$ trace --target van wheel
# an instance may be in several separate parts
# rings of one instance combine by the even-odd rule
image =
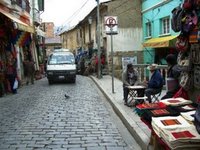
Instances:
[[[48,80],[49,85],[53,84],[53,81],[52,80]]]

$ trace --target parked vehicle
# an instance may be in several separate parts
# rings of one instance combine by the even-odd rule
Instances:
[[[67,49],[57,49],[49,55],[47,61],[47,66],[46,71],[49,84],[52,84],[53,82],[61,80],[66,81],[70,81],[74,83],[76,82],[76,69],[75,58],[73,54]]]

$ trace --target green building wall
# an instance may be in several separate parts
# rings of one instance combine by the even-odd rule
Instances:
[[[165,17],[172,16],[171,12],[173,9],[181,4],[183,0],[143,0],[142,3],[142,18],[143,36],[143,42],[144,42],[149,39],[154,38],[162,37],[164,36],[160,34],[161,28],[161,24],[160,20]],[[144,63],[153,63],[155,58],[155,50],[154,48],[146,47],[143,48],[144,54]],[[149,23],[147,22],[151,22],[151,37],[147,37],[146,34],[146,23]],[[168,35],[178,35],[170,27],[170,34]],[[171,26],[171,23],[170,24]]]

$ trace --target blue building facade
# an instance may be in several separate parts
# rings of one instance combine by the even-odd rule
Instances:
[[[166,55],[170,53],[175,53],[176,55],[176,50],[174,45],[176,38],[176,36],[180,33],[175,33],[171,28],[171,23],[172,13],[171,13],[174,8],[182,4],[183,0],[142,0],[142,19],[143,33],[143,37],[144,63],[149,63],[166,64],[165,59]]]

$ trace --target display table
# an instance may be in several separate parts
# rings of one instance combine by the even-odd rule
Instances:
[[[128,98],[128,102],[129,106],[135,106],[144,102],[147,98],[148,97],[144,96],[144,92],[146,88],[145,86],[138,85],[136,86],[127,86],[128,90],[129,88]]]
[[[129,90],[129,95],[128,96],[133,98],[138,97],[144,97],[144,92],[146,88],[147,87],[140,85],[136,85],[138,86],[127,86],[127,87]]]

